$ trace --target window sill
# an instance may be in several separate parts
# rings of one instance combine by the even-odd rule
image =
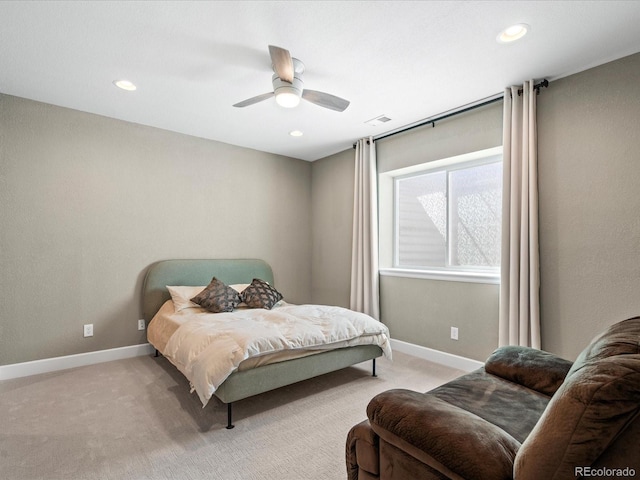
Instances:
[[[383,276],[387,276],[424,279],[473,283],[494,284],[500,284],[500,273],[457,271],[421,270],[406,269],[398,268],[384,268],[379,270],[379,274]]]

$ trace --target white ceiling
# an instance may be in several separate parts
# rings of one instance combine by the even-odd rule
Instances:
[[[0,1],[0,92],[155,127],[311,161],[349,148],[360,137],[381,134],[502,92],[504,87],[531,79],[556,79],[640,51],[640,1],[306,1],[118,2]],[[338,113],[304,101],[293,111],[277,106],[273,98],[246,108],[233,108],[234,103],[271,90],[270,44],[285,48],[306,64],[305,87],[330,93],[352,101],[346,112]],[[501,45],[495,40],[500,30],[517,22],[531,25],[530,33],[515,44]],[[112,82],[123,77],[135,83],[139,90],[130,93],[115,88]],[[394,120],[374,128],[363,122],[383,114]],[[296,128],[305,134],[297,139],[287,134]]]

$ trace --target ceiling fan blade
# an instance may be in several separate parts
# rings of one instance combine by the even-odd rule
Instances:
[[[248,99],[235,104],[232,106],[242,108],[262,101],[272,97],[274,95],[273,91],[268,93],[262,94]]]
[[[294,74],[294,68],[292,59],[289,51],[280,47],[269,45],[269,51],[273,66],[275,72],[281,80],[291,83],[293,82]]]
[[[310,102],[325,108],[340,112],[344,111],[349,106],[350,102],[339,97],[323,92],[305,89],[301,97]]]

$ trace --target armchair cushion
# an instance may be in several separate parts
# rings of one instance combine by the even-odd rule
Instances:
[[[382,439],[401,449],[417,450],[416,458],[434,466],[445,466],[454,473],[468,480],[510,479],[513,471],[513,461],[521,444],[503,430],[472,413],[450,404],[436,397],[406,390],[390,390],[376,396],[367,406],[367,414],[373,430]]]
[[[500,377],[488,374],[481,368],[438,387],[425,394],[432,395],[448,403],[471,413],[502,429],[519,442],[523,442],[536,424],[549,401],[550,397],[519,384],[507,381]]]
[[[573,363],[553,354],[536,349],[518,346],[506,346],[498,349],[488,358],[485,364],[486,372],[537,391],[546,395],[551,396],[555,393],[564,380]]]

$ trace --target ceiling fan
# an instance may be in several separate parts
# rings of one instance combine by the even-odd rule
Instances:
[[[276,102],[283,107],[290,108],[296,107],[302,98],[316,105],[336,111],[342,112],[349,106],[350,102],[339,97],[319,91],[304,89],[302,78],[305,68],[301,61],[291,56],[288,50],[275,46],[269,45],[269,52],[271,57],[274,73],[272,77],[273,91],[253,97],[233,105],[235,107],[246,107],[275,96]]]

